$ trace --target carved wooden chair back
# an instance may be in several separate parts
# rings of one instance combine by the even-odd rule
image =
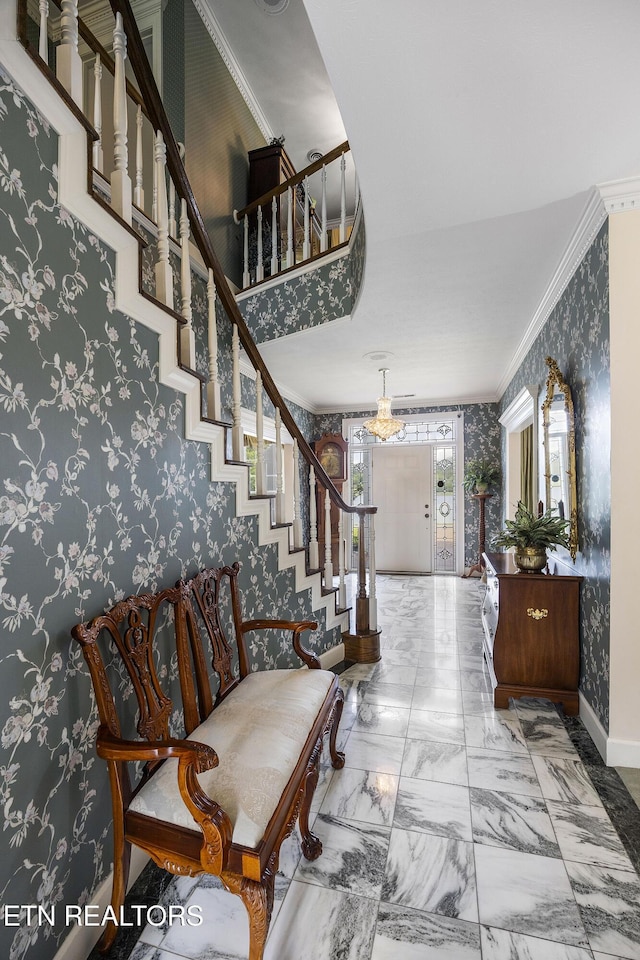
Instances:
[[[72,635],[81,645],[91,675],[101,725],[116,737],[121,737],[121,724],[116,702],[122,702],[122,696],[116,698],[102,652],[111,642],[117,648],[135,693],[138,708],[136,728],[140,736],[151,742],[166,739],[169,735],[169,721],[173,707],[172,699],[162,690],[154,658],[156,630],[167,612],[176,617],[176,623],[185,619],[178,609],[183,603],[181,592],[173,587],[153,595],[147,594],[132,596],[116,604],[111,610],[87,623],[78,624],[72,628]],[[131,797],[131,786],[126,764],[117,763],[118,774],[125,800]],[[145,779],[158,762],[151,761],[145,765],[144,774]]]
[[[184,600],[181,610],[184,616],[184,629],[177,630],[178,646],[183,642],[192,659],[194,670],[182,669],[183,660],[179,653],[179,664],[185,710],[185,726],[189,733],[210,714],[215,705],[223,700],[240,682],[234,673],[234,650],[237,646],[240,677],[247,675],[248,664],[241,628],[242,618],[237,579],[240,566],[235,562],[233,565],[203,570],[196,576],[179,584]],[[209,663],[218,676],[219,684],[215,701],[212,695],[209,677]],[[233,621],[234,643],[229,640],[224,623],[230,615]]]

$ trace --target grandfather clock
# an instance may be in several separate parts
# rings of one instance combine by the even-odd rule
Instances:
[[[313,443],[314,451],[325,471],[332,480],[338,491],[342,493],[343,485],[347,477],[347,456],[348,442],[339,434],[324,433],[321,438]],[[334,576],[339,574],[339,509],[331,502],[330,526],[331,552]],[[325,550],[325,489],[318,484],[316,493],[317,499],[318,542],[321,566],[324,562]]]

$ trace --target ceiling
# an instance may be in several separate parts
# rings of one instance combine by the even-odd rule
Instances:
[[[370,408],[381,389],[380,365],[389,367],[388,390],[392,395],[413,395],[396,406],[497,399],[514,371],[519,351],[559,264],[593,194],[594,185],[640,174],[640,124],[636,119],[640,93],[640,4],[635,0],[347,0],[292,0],[278,16],[265,14],[254,0],[208,0],[274,133],[285,133],[287,150],[299,170],[311,148],[329,149],[348,136],[358,172],[367,229],[367,254],[363,290],[352,317],[262,346],[261,351],[278,384],[316,409]],[[384,363],[369,355],[388,354]]]

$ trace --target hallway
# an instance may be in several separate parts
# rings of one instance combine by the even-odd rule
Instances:
[[[447,577],[418,578],[381,576],[378,601],[383,649],[380,664],[352,666],[340,677],[346,699],[341,730],[347,765],[340,772],[323,765],[314,805],[317,814],[313,830],[323,842],[324,854],[312,864],[301,859],[296,833],[284,845],[265,960],[557,960],[640,960],[640,813],[614,772],[603,767],[578,720],[562,721],[553,706],[543,701],[519,701],[509,711],[495,711],[483,663],[479,581]],[[155,903],[200,905],[205,920],[201,927],[147,927],[130,955],[133,960],[231,960],[248,957],[248,935],[244,907],[212,878],[174,878]],[[612,825],[608,812],[624,832],[626,850]],[[124,943],[112,951],[112,960],[126,956]]]

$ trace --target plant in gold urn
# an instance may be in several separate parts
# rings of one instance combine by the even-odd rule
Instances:
[[[543,569],[547,561],[547,550],[554,551],[559,545],[569,549],[568,520],[555,516],[548,510],[540,516],[535,516],[520,500],[514,520],[505,520],[505,528],[492,539],[492,546],[497,547],[515,548],[514,560],[519,569],[526,572],[537,572]]]

